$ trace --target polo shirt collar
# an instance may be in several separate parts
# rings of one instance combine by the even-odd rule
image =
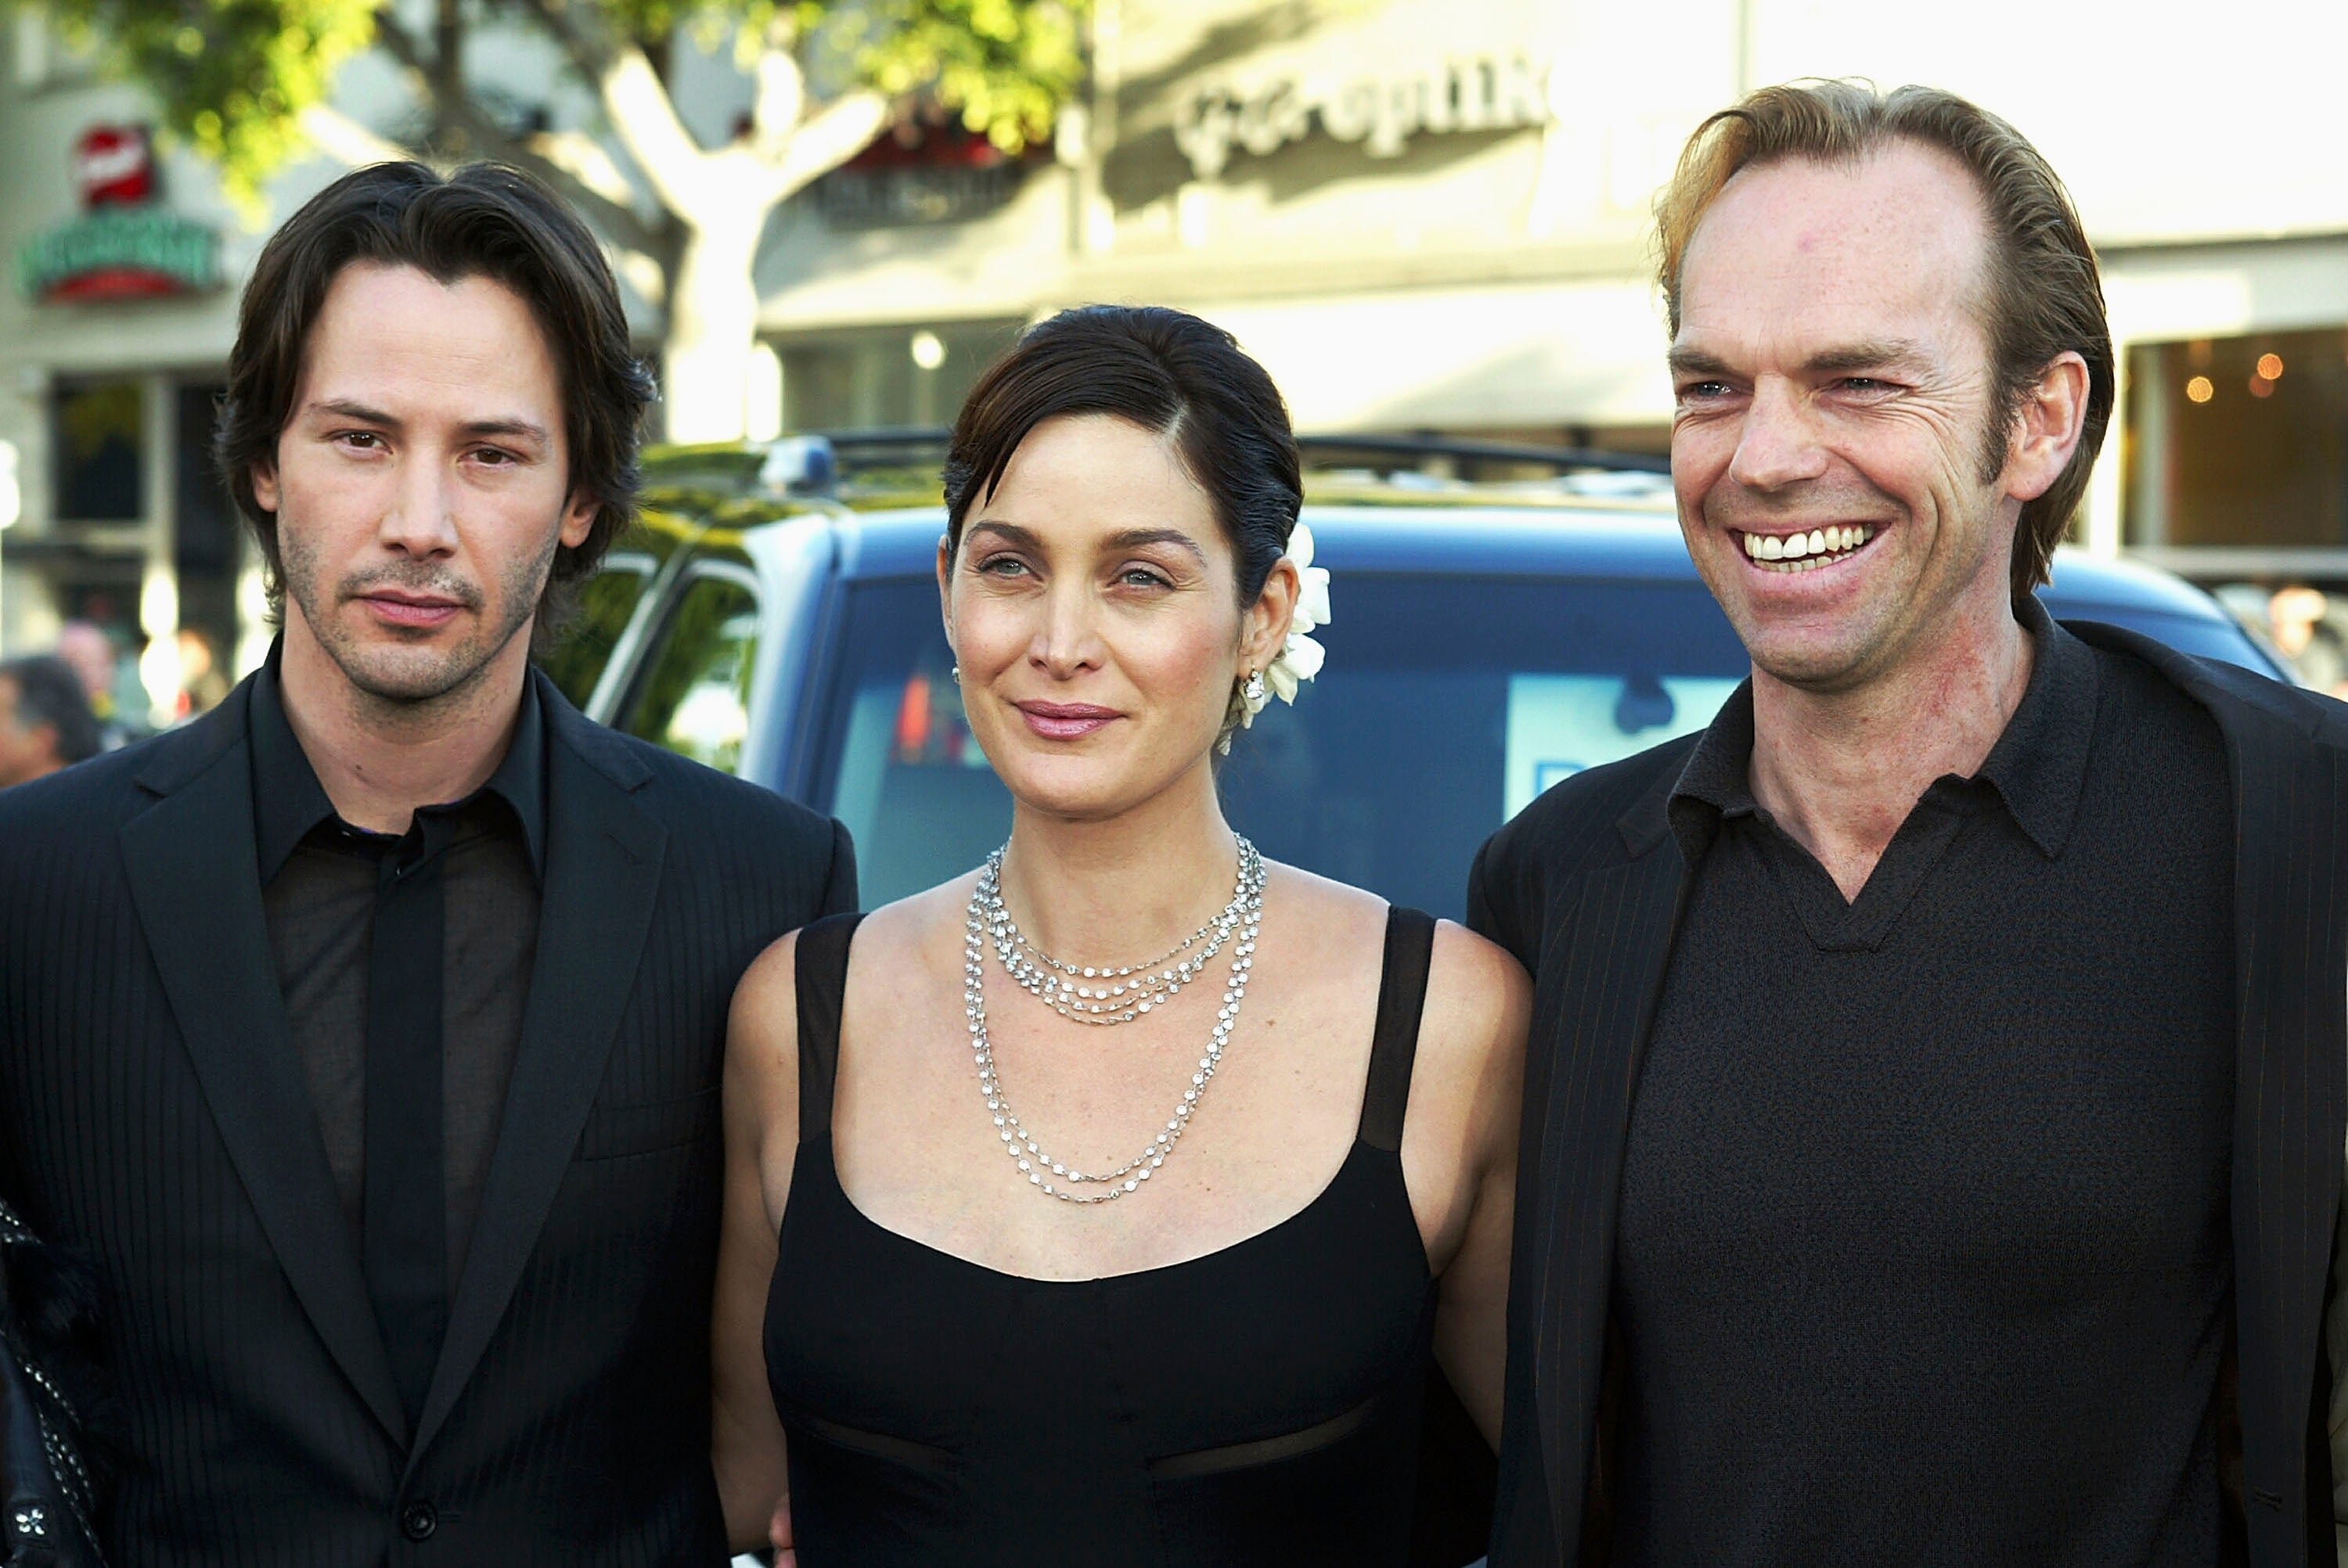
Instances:
[[[2074,824],[2084,792],[2097,702],[2097,664],[2092,649],[2056,624],[2034,595],[2017,608],[2017,619],[2034,641],[2036,657],[2024,698],[1975,777],[1993,787],[2022,830],[2049,859],[2060,855]]]
[[[254,676],[249,709],[248,728],[252,764],[256,840],[262,884],[271,882],[305,836],[321,823],[339,819],[283,710],[280,674],[282,639]],[[493,794],[509,805],[519,825],[533,875],[542,879],[545,825],[545,722],[535,678],[526,676],[516,733],[504,758],[479,793]]]
[[[2016,618],[2035,646],[2032,673],[2022,702],[1972,781],[1993,790],[2025,835],[2048,858],[2057,857],[2068,838],[2085,788],[2097,698],[2096,657],[2088,646],[2055,623],[2034,595],[2016,608]],[[1701,857],[1725,819],[1758,813],[1749,780],[1755,732],[1751,682],[1747,680],[1724,704],[1687,760],[1666,804],[1672,828],[1691,865]]]

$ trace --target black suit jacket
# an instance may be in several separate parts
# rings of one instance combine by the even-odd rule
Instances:
[[[398,1398],[279,995],[259,888],[246,720],[248,684],[191,726],[0,795],[0,1180],[40,1234],[93,1256],[103,1280],[119,1470],[104,1530],[113,1560],[125,1564],[716,1564],[727,1556],[709,1461],[709,1325],[720,1200],[719,1098],[725,1017],[747,962],[778,935],[856,900],[852,855],[844,830],[795,804],[591,723],[535,672],[548,723],[548,835],[538,952],[507,1107],[437,1371],[412,1431]]]
[[[1620,1364],[1608,1347],[1619,1184],[1637,1073],[1688,884],[1687,866],[1666,820],[1666,802],[1698,737],[1690,736],[1560,783],[1486,844],[1471,875],[1468,924],[1511,949],[1536,977],[1509,1307],[1508,1396],[1492,1563],[1498,1568],[1606,1562],[1611,1475],[1601,1412]],[[2348,1124],[2348,707],[2224,666],[2194,660],[2119,629],[2074,622],[2075,635],[2143,660],[2209,710],[2228,744],[2237,819],[2238,1043],[2232,1195],[2244,1496],[2251,1561],[2264,1568],[2333,1561],[2323,1413],[2331,1388],[2320,1337]]]

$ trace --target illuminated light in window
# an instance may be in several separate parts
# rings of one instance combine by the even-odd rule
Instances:
[[[2280,355],[2268,352],[2260,357],[2256,365],[2256,373],[2259,378],[2270,382],[2279,380],[2284,370],[2284,364]]]
[[[2249,381],[2248,389],[2253,397],[2265,398],[2271,395],[2275,385],[2274,382],[2260,375],[2253,375]]]
[[[910,343],[910,354],[914,364],[922,370],[934,371],[942,366],[946,357],[945,348],[941,339],[935,333],[924,330],[912,334]]]
[[[2206,404],[2214,397],[2214,384],[2209,377],[2202,375],[2195,375],[2187,382],[2185,389],[2186,395],[2190,401],[2197,404]]]

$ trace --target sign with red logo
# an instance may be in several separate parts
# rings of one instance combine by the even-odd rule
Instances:
[[[218,287],[218,232],[162,207],[150,132],[145,125],[94,125],[75,142],[70,168],[85,210],[82,217],[31,238],[16,256],[19,285],[31,299],[53,302],[86,302],[171,296]]]
[[[100,125],[87,130],[75,145],[72,166],[85,208],[94,210],[108,206],[136,206],[152,200],[158,194],[149,132],[145,126]]]

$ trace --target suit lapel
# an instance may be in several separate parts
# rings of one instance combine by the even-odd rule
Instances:
[[[640,963],[662,873],[667,832],[629,793],[650,775],[624,753],[606,757],[613,743],[541,682],[549,722],[547,858],[537,956],[507,1105],[440,1357],[420,1417],[409,1463],[424,1451],[468,1381],[506,1310],[569,1165],[599,1085]],[[609,774],[582,754],[590,749],[611,766]]]
[[[2188,658],[2134,632],[2096,624],[2066,622],[2083,640],[2123,651],[2151,665],[2210,712],[2227,743],[2236,812],[2237,1047],[2232,1208],[2246,1513],[2253,1563],[2306,1563],[2312,1547],[2331,1561],[2330,1467],[2324,1442],[2329,1368],[2320,1364],[2322,1313],[2337,1229],[2348,1115],[2348,733],[2338,709],[2235,669]]]
[[[2089,623],[2065,623],[2085,641],[2123,651],[2151,665],[2210,712],[2227,743],[2236,812],[2237,1045],[2232,1208],[2246,1517],[2253,1563],[2294,1563],[2332,1556],[2330,1464],[2324,1443],[2329,1368],[2320,1363],[2322,1314],[2337,1230],[2348,1113],[2348,732],[2337,708],[2231,668],[2190,659],[2131,631]]]
[[[1663,804],[1674,779],[1667,774],[1622,824],[1630,857],[1590,873],[1573,911],[1541,958],[1537,1037],[1550,1041],[1538,1087],[1540,1136],[1534,1229],[1519,1256],[1520,1319],[1533,1324],[1533,1380],[1538,1430],[1561,1439],[1543,1452],[1550,1511],[1563,1543],[1580,1538],[1603,1364],[1621,1173],[1638,1069],[1663,980],[1686,879],[1684,861],[1662,822]]]
[[[118,837],[135,907],[210,1111],[264,1233],[307,1317],[360,1396],[395,1440],[406,1441],[406,1424],[351,1233],[336,1201],[335,1184],[275,978],[258,880],[249,750],[242,741],[245,705],[242,690],[206,723],[216,735],[233,725],[234,740],[185,778],[169,778],[171,753],[161,753],[148,775],[160,777],[164,798],[123,826]]]
[[[2234,1233],[2247,1508],[2258,1561],[2296,1560],[2305,1547],[2310,1509],[2328,1508],[2328,1459],[2312,1476],[2304,1432],[2319,1372],[2315,1361],[2341,1190],[2343,1130],[2348,1128],[2348,1014],[2343,1007],[2348,928],[2340,902],[2348,888],[2348,796],[2341,751],[2317,745],[2265,714],[2239,713],[2229,727],[2237,798],[2238,1043],[2232,1221]]]

